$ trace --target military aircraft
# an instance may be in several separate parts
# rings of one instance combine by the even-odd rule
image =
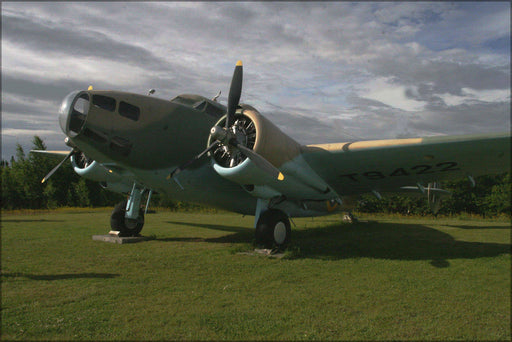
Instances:
[[[449,193],[437,186],[439,180],[466,177],[474,184],[475,175],[507,172],[510,168],[510,133],[344,142],[332,144],[302,145],[287,135],[250,105],[239,103],[242,91],[243,68],[240,60],[234,70],[226,107],[213,99],[197,95],[183,94],[169,100],[152,97],[153,89],[146,95],[115,91],[86,90],[73,92],[65,97],[60,108],[59,122],[71,151],[31,151],[66,157],[42,181],[46,180],[69,158],[75,172],[86,178],[97,181],[106,189],[128,195],[128,199],[115,207],[111,216],[111,228],[122,236],[137,236],[144,225],[143,199],[147,197],[146,210],[153,192],[178,200],[205,204],[244,214],[254,215],[256,243],[269,248],[283,248],[290,240],[290,217],[318,216],[352,208],[361,194],[372,193],[379,198],[386,192],[413,192],[426,196],[433,211],[438,210],[441,198]]]

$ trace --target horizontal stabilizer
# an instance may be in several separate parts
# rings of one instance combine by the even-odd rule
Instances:
[[[404,192],[421,195],[427,195],[427,193],[429,193],[433,195],[437,195],[441,197],[446,196],[450,196],[452,192],[443,189],[437,188],[426,188],[428,187],[423,188],[423,192],[420,187],[416,186],[404,186],[400,188],[400,192]]]

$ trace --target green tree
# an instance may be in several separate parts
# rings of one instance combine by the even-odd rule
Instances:
[[[49,158],[40,154],[32,153],[26,156],[21,144],[16,145],[16,157],[12,157],[10,163],[3,160],[0,164],[1,194],[1,207],[5,209],[36,208],[54,208],[60,206],[112,206],[124,199],[125,195],[114,193],[104,189],[98,183],[82,178],[75,173],[69,162],[63,164],[47,182],[41,185],[41,180],[61,159]],[[444,182],[441,187],[452,192],[452,196],[444,199],[440,214],[456,214],[464,212],[486,215],[511,215],[511,178],[510,173],[500,175],[482,176],[476,178],[476,187],[471,187],[467,179]],[[412,197],[401,194],[395,194],[384,196],[381,201],[373,195],[366,194],[362,196],[357,209],[362,212],[380,212],[425,215],[430,213],[425,196]],[[178,209],[195,210],[198,206],[171,200],[158,194],[154,194],[152,201],[153,206],[162,206]],[[33,149],[46,150],[46,145],[40,137],[34,136],[32,140]]]
[[[510,172],[501,177],[500,181],[493,185],[492,185],[490,193],[485,196],[481,202],[485,208],[485,212],[489,215],[498,215],[502,214],[511,215],[511,183]]]
[[[77,199],[76,205],[80,207],[87,207],[91,206],[91,205],[89,190],[86,183],[86,179],[82,178],[80,178],[80,180],[76,183],[73,186],[76,196],[75,198]]]

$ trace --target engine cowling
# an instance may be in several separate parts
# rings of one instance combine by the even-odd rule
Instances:
[[[71,156],[70,160],[74,171],[82,177],[95,181],[105,181],[111,177],[108,169],[103,166],[95,161],[87,157],[82,153]]]
[[[254,107],[247,105],[241,105],[241,109],[237,111],[231,129],[239,143],[252,150],[257,153],[278,168],[300,155],[300,145],[295,141],[284,133],[276,126],[257,111]],[[271,178],[234,147],[224,145],[220,145],[214,149],[210,153],[214,161],[214,168],[220,175],[231,180],[241,184],[258,184],[267,183]],[[222,118],[216,125],[223,126],[226,118]],[[211,135],[208,144],[211,144]]]
[[[87,157],[82,153],[78,153],[71,156],[70,160],[74,171],[82,177],[91,180],[99,182],[105,188],[111,191],[122,193],[130,192],[131,188],[131,184],[126,182],[124,177],[117,172],[113,171],[101,164]]]
[[[223,177],[239,184],[247,191],[256,197],[267,198],[275,197],[281,193],[291,194],[296,193],[298,197],[308,196],[311,198],[324,197],[328,187],[314,172],[301,157],[301,145],[281,131],[278,127],[259,113],[254,107],[247,105],[241,105],[234,118],[234,124],[230,127],[239,144],[241,144],[257,153],[283,172],[285,176],[283,181],[274,178],[241,153],[234,147],[222,144],[213,149],[210,153],[213,161],[213,166],[217,173]],[[223,126],[225,119],[221,119],[216,125]],[[208,144],[212,142],[211,135]]]

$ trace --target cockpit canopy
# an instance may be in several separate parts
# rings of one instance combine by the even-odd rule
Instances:
[[[219,103],[208,99],[198,95],[188,94],[182,94],[172,99],[171,102],[179,104],[196,109],[197,110],[205,113],[217,119],[221,117],[226,114],[226,107]]]

